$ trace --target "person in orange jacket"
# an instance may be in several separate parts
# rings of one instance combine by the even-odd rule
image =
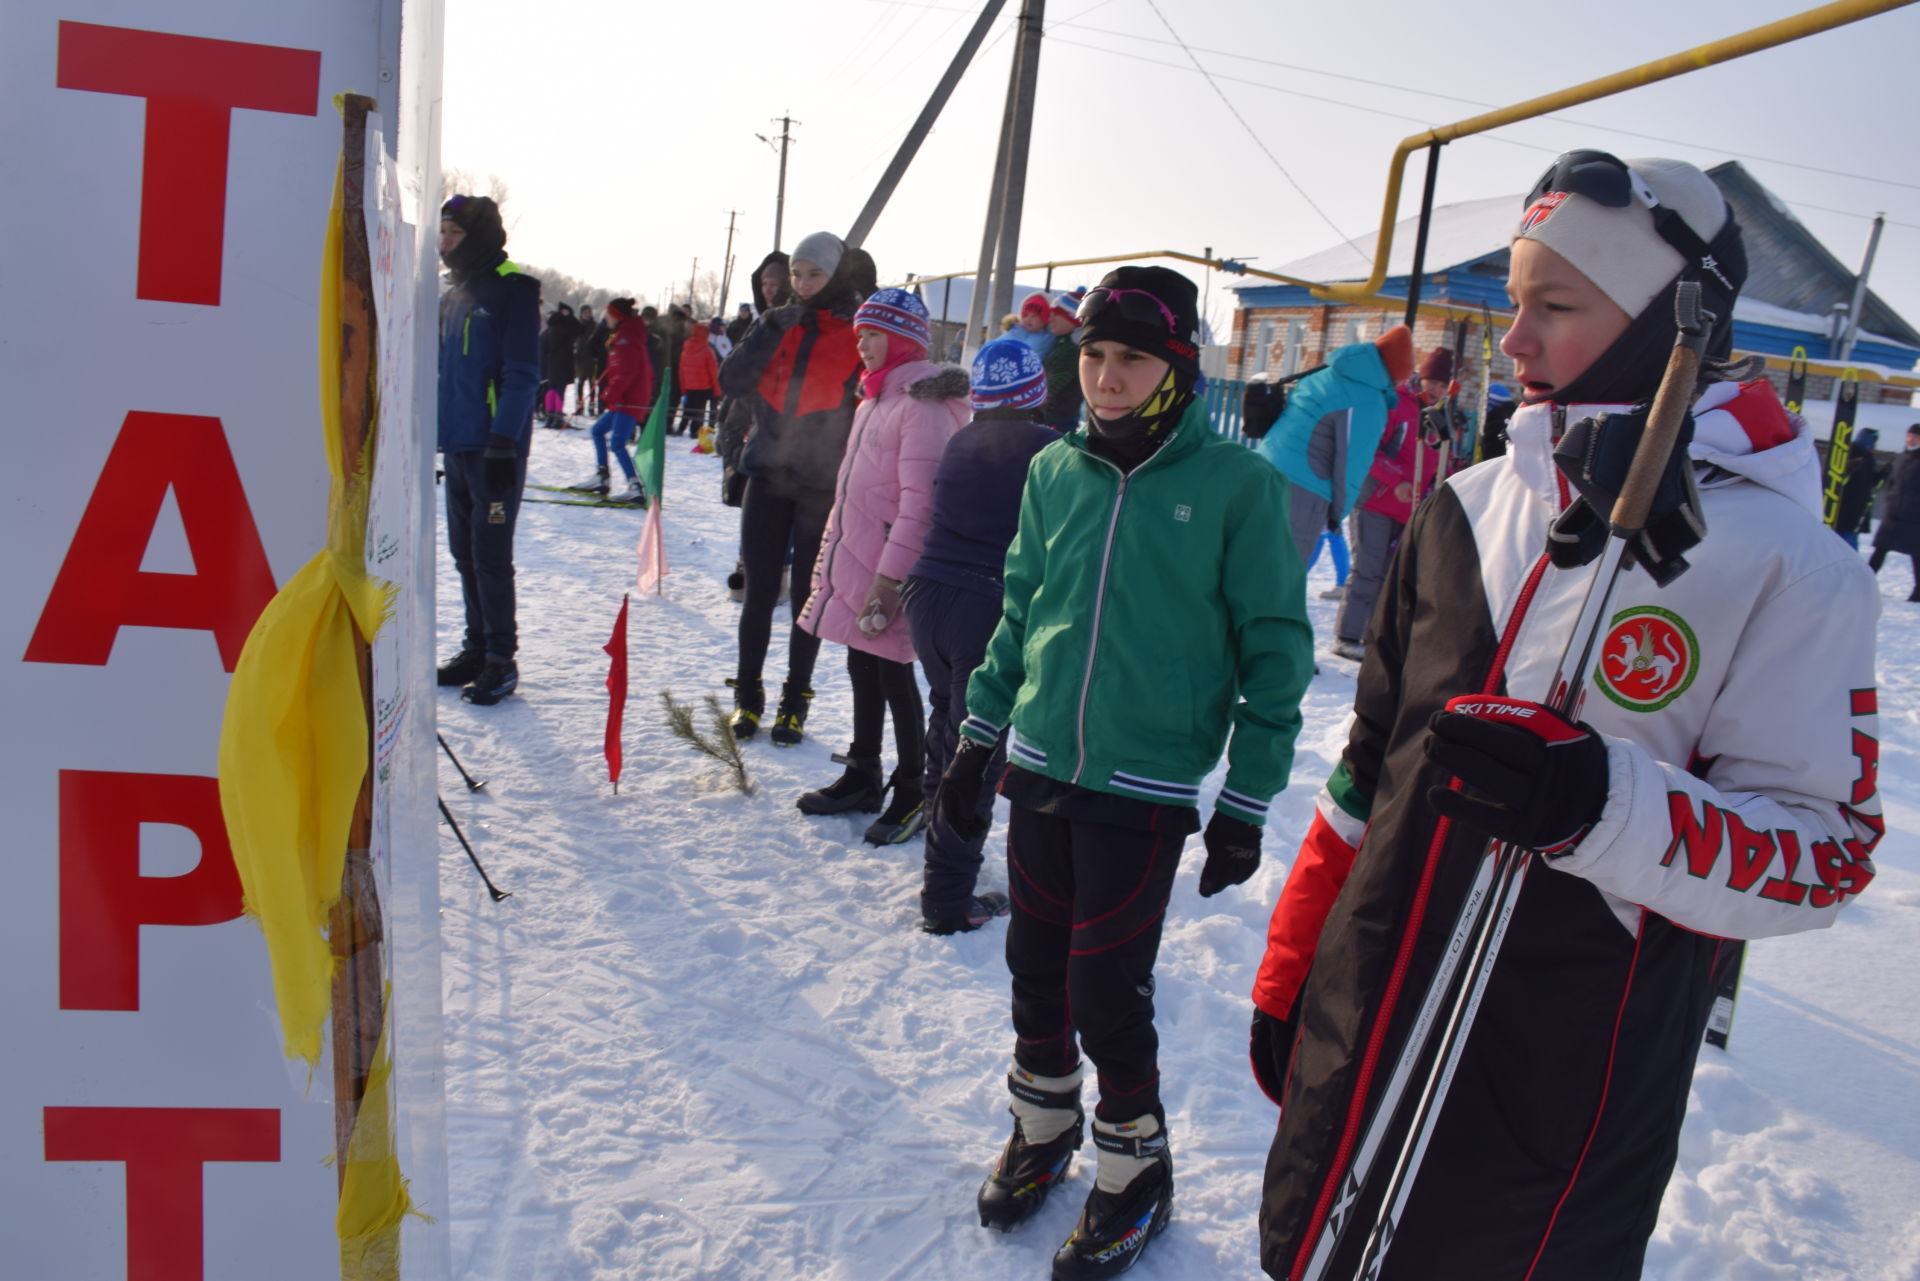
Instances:
[[[687,435],[696,435],[705,422],[717,398],[718,382],[718,362],[708,338],[707,326],[695,325],[681,345],[678,370],[682,392],[680,430]]]

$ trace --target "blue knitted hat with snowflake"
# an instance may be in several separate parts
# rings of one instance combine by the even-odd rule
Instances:
[[[928,310],[919,298],[903,289],[890,287],[878,290],[859,307],[854,316],[854,326],[876,328],[900,335],[926,348],[931,346]]]
[[[970,402],[973,410],[1034,408],[1044,404],[1047,395],[1046,376],[1041,359],[1031,346],[1017,338],[1005,337],[986,344],[979,350],[972,365]]]

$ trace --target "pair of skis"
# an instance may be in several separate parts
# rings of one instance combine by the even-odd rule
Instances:
[[[1334,1172],[1339,1191],[1297,1281],[1328,1281],[1336,1254],[1358,1220],[1357,1207],[1377,1177],[1386,1178],[1355,1276],[1360,1281],[1374,1281],[1380,1274],[1465,1047],[1533,859],[1532,852],[1489,841],[1391,1074],[1358,1138],[1346,1169]],[[1611,533],[1599,557],[1582,609],[1559,663],[1547,705],[1571,722],[1576,719],[1631,538],[1646,526],[1655,493],[1693,394],[1711,318],[1702,311],[1699,285],[1690,281],[1681,283],[1675,301],[1679,335],[1625,483],[1610,516]],[[1412,1107],[1396,1149],[1389,1150],[1389,1141],[1407,1104]]]

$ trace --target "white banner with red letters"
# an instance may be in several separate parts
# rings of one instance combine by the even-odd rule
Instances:
[[[4,823],[0,1006],[7,1088],[0,1096],[0,1275],[51,1281],[338,1277],[332,1076],[284,1059],[262,931],[243,914],[214,769],[229,678],[254,621],[279,587],[326,543],[328,490],[315,359],[322,246],[343,136],[334,95],[353,90],[377,97],[384,135],[402,146],[369,173],[379,303],[393,312],[368,568],[399,587],[396,618],[375,642],[377,857],[387,892],[400,1161],[419,1209],[445,1217],[444,1140],[438,1126],[438,1002],[430,723],[408,703],[421,678],[432,562],[421,527],[432,423],[419,428],[414,311],[432,317],[418,204],[438,158],[423,89],[437,90],[438,1],[223,0],[12,0],[0,8],[0,239],[9,287],[0,316],[7,448],[0,478],[0,808]],[[408,1225],[405,1276],[445,1276],[444,1229]],[[425,34],[402,62],[401,17]]]

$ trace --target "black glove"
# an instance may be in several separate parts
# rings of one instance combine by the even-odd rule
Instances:
[[[483,456],[483,477],[490,498],[512,492],[518,485],[518,452],[516,444],[511,438],[497,434],[489,434]]]
[[[1423,747],[1428,758],[1460,780],[1464,788],[1430,787],[1427,798],[1440,814],[1497,840],[1550,855],[1568,853],[1600,817],[1608,795],[1609,772],[1604,741],[1585,724],[1571,724],[1547,707],[1504,696],[1455,698],[1429,721],[1430,735]]]
[[[1253,1014],[1250,1031],[1249,1054],[1252,1072],[1261,1089],[1276,1106],[1282,1106],[1282,1097],[1297,1027],[1292,1019],[1279,1019],[1256,1006]]]
[[[1260,864],[1262,832],[1260,828],[1215,809],[1203,834],[1207,855],[1200,877],[1199,890],[1202,897],[1210,897],[1227,887],[1245,882]]]
[[[1549,537],[1549,552],[1556,567],[1571,568],[1590,563],[1604,546],[1613,506],[1624,484],[1647,421],[1648,407],[1636,407],[1633,411],[1583,419],[1568,430],[1554,451],[1554,462],[1580,496],[1555,522]],[[1694,431],[1690,414],[1683,421],[1648,514],[1645,530],[1630,541],[1629,560],[1646,568],[1657,584],[1664,586],[1688,567],[1683,553],[1697,544],[1706,531],[1688,448]]]
[[[994,748],[963,735],[953,756],[941,778],[935,803],[935,819],[964,841],[974,842],[985,834],[989,823],[979,812],[985,773],[994,753]]]

